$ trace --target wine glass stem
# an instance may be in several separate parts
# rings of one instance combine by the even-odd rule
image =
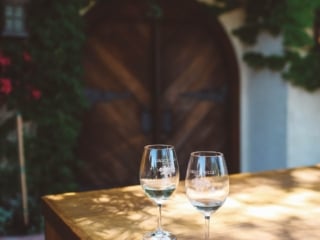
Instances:
[[[162,220],[162,213],[161,212],[162,208],[162,204],[156,204],[158,205],[159,213],[158,220],[158,224],[157,231],[161,232],[162,230],[162,223],[161,218]]]
[[[205,240],[209,240],[210,230],[210,216],[205,216]]]

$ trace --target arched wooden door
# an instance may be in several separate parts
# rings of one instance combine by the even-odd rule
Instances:
[[[191,0],[161,0],[157,1],[137,0],[110,0],[99,3],[87,16],[88,27],[86,48],[84,58],[85,78],[92,106],[86,115],[84,126],[80,141],[80,155],[85,161],[85,171],[82,177],[86,185],[98,187],[110,187],[139,183],[138,175],[140,159],[144,145],[154,143],[164,143],[173,144],[176,148],[181,171],[181,177],[184,178],[189,155],[192,150],[215,150],[225,152],[230,173],[239,171],[238,150],[239,146],[238,135],[238,74],[234,56],[228,39],[217,20],[207,11],[206,7]]]

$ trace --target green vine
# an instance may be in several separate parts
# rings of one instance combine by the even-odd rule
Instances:
[[[268,32],[274,36],[281,34],[283,38],[284,53],[277,55],[266,55],[256,52],[246,52],[243,59],[251,66],[256,69],[265,68],[269,68],[273,70],[282,71],[283,78],[295,85],[305,88],[306,90],[313,91],[320,88],[320,55],[316,48],[313,33],[313,28],[316,17],[315,13],[320,6],[320,0],[308,0],[304,1],[298,0],[263,0],[259,1],[251,0],[247,0],[245,7],[246,11],[246,20],[244,25],[238,29],[234,30],[234,34],[245,43],[249,45],[255,44],[258,36],[263,31]]]
[[[207,2],[209,11],[215,15],[219,15],[240,6],[245,8],[246,15],[246,19],[243,26],[233,31],[234,35],[238,37],[244,44],[253,45],[257,42],[257,37],[263,32],[267,32],[273,36],[277,36],[281,35],[283,39],[283,53],[266,55],[260,52],[249,51],[244,54],[243,59],[252,67],[256,69],[268,68],[274,71],[280,71],[284,79],[295,85],[303,88],[309,91],[314,91],[320,88],[320,78],[318,77],[320,72],[320,47],[316,47],[313,34],[313,29],[316,18],[316,12],[320,7],[320,0],[258,0],[217,0],[213,1],[205,0],[197,0],[200,2]],[[157,1],[150,0],[151,4]]]
[[[75,154],[76,143],[81,125],[82,113],[86,104],[83,97],[81,52],[84,39],[83,20],[78,11],[87,4],[87,0],[33,0],[28,3],[27,11],[29,36],[26,40],[1,38],[0,44],[1,56],[10,56],[12,66],[5,74],[14,79],[20,79],[12,87],[21,87],[19,91],[12,93],[5,103],[11,110],[19,110],[25,120],[32,123],[31,131],[25,133],[25,150],[27,166],[27,175],[29,195],[30,219],[29,225],[24,226],[22,218],[19,170],[17,151],[17,143],[15,138],[10,137],[15,130],[15,120],[12,116],[4,121],[0,121],[0,229],[0,235],[39,232],[42,228],[42,222],[40,210],[40,197],[44,195],[57,192],[72,191],[77,189],[75,172],[80,163]],[[283,35],[284,54],[275,55],[267,55],[257,52],[247,52],[244,56],[244,60],[251,66],[257,69],[268,68],[277,71],[281,71],[285,79],[296,85],[312,91],[320,88],[320,62],[319,49],[315,48],[312,30],[316,11],[320,6],[320,0],[247,0],[244,5],[247,15],[245,23],[241,28],[235,30],[234,34],[245,43],[249,45],[255,44],[259,34],[264,31],[268,32],[274,36]],[[208,9],[215,15],[221,14],[239,5],[237,0],[218,0]],[[26,50],[32,58],[32,62],[23,60],[22,55]],[[38,94],[33,95],[34,99],[30,98],[29,92],[34,90],[41,91],[41,99]]]
[[[28,192],[29,218],[29,224],[25,225],[23,221],[17,147],[17,141],[15,135],[16,124],[14,115],[0,123],[0,174],[1,178],[0,187],[0,235],[33,233],[41,231],[43,226],[40,205],[40,197],[47,194],[77,190],[76,171],[80,163],[76,156],[75,151],[77,140],[81,125],[83,111],[86,105],[83,95],[81,54],[84,41],[83,19],[79,14],[79,10],[86,5],[86,1],[72,0],[31,0],[27,6],[29,38],[25,39],[1,38],[0,47],[2,59],[10,58],[10,64],[2,74],[12,82],[12,92],[9,87],[4,103],[12,111],[20,111],[25,121],[31,123],[29,130],[24,132],[26,168]],[[37,90],[34,101],[28,94],[28,89],[34,90],[35,85]],[[28,54],[27,63],[21,56],[26,50]],[[3,102],[0,101],[0,107],[3,107]]]

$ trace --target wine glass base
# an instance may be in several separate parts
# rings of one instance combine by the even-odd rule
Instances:
[[[176,236],[169,232],[165,231],[155,231],[153,232],[147,233],[143,236],[143,240],[175,240],[177,239]]]

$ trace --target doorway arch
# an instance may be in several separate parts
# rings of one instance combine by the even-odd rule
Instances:
[[[163,143],[172,144],[176,147],[182,178],[184,177],[190,151],[210,149],[225,152],[229,173],[239,172],[239,79],[238,68],[234,51],[227,35],[216,17],[208,11],[206,6],[192,0],[158,0],[156,6],[145,0],[100,1],[86,16],[87,28],[87,38],[84,57],[85,78],[89,99],[92,105],[85,117],[83,131],[80,138],[80,154],[85,162],[85,169],[82,178],[87,185],[98,187],[110,187],[137,184],[140,159],[144,145],[152,143]]]

